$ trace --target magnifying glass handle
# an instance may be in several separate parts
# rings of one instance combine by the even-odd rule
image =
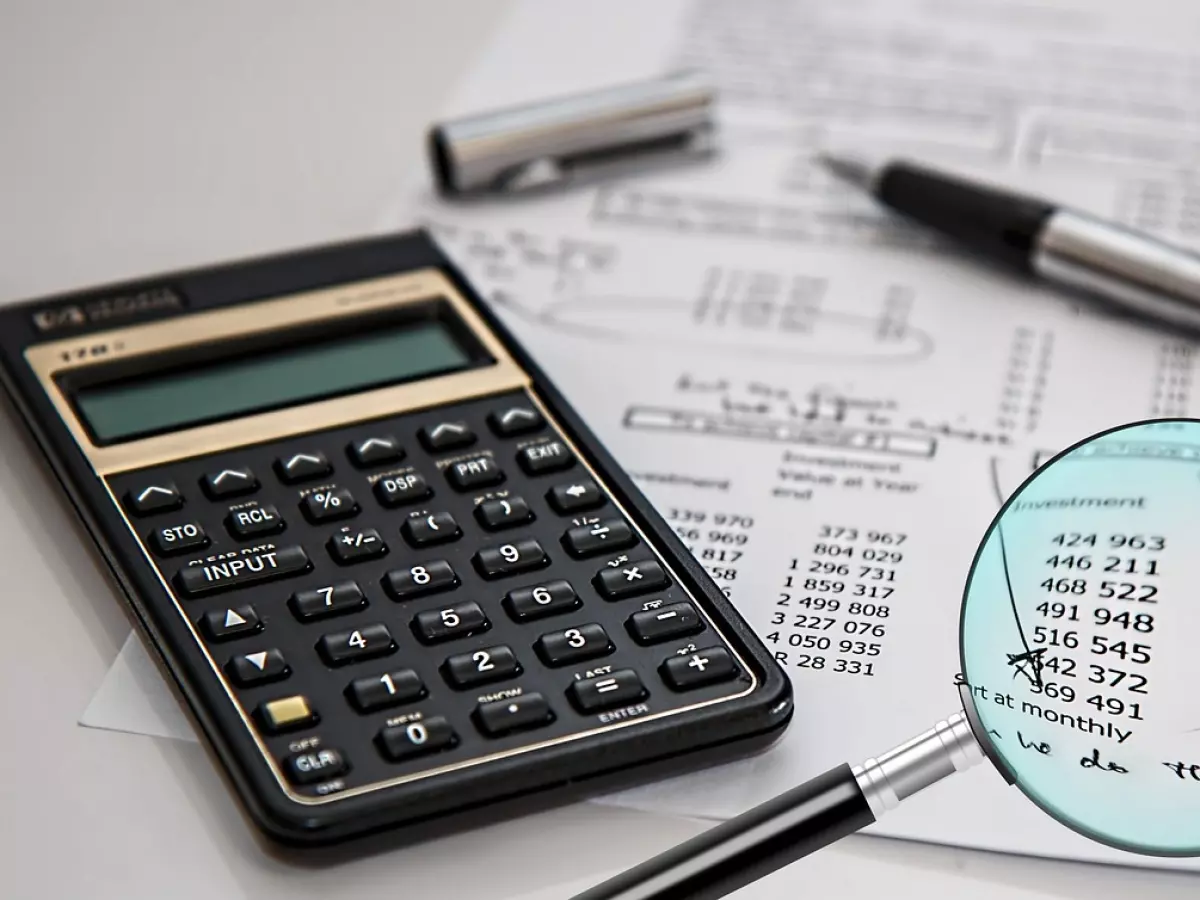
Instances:
[[[972,732],[965,713],[960,712],[878,758],[870,759],[854,768],[845,763],[575,897],[574,900],[716,900],[792,862],[869,825],[902,800],[957,771],[962,771],[980,761],[984,755]]]

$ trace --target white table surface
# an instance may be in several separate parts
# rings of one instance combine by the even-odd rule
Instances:
[[[506,4],[486,0],[422,3],[376,0],[247,2],[0,0],[0,301],[368,232],[419,156],[422,131],[501,18]],[[191,898],[418,897],[560,898],[569,879],[575,888],[697,832],[698,823],[582,804],[327,868],[300,867],[264,853],[202,749],[192,744],[80,728],[76,722],[130,628],[50,478],[7,413],[0,417],[0,566],[4,652],[0,654],[0,896],[7,898]],[[816,855],[740,896],[1048,898],[1196,898],[1198,877],[1041,861],[859,837]]]

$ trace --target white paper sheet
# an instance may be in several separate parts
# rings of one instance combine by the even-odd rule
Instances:
[[[1165,4],[1024,5],[923,0],[551,3],[526,0],[463,86],[452,112],[479,110],[695,65],[714,71],[721,83],[724,154],[716,163],[526,199],[446,206],[419,189],[398,199],[383,225],[428,224],[694,549],[751,622],[782,653],[796,689],[797,719],[780,748],[758,758],[609,798],[609,802],[689,815],[728,817],[836,763],[875,755],[954,711],[958,598],[976,543],[1002,498],[1047,454],[1099,428],[1150,416],[1196,414],[1194,346],[1150,328],[1109,320],[1090,307],[947,254],[926,236],[882,218],[869,202],[830,180],[811,163],[815,150],[843,148],[898,152],[1029,188],[1188,243],[1200,235],[1200,196],[1188,173],[1200,145],[1194,19]],[[1200,870],[1200,861],[1152,860],[1093,845],[1054,823],[983,767],[912,800],[874,826],[876,833],[1017,853]],[[794,628],[796,615],[821,616],[801,599],[833,594],[803,585],[808,577],[843,583],[831,628]],[[102,725],[139,698],[124,687],[90,710],[87,724]],[[814,563],[839,561],[817,545],[855,548],[854,567],[847,576],[807,572]],[[877,655],[839,650],[842,639],[878,645]]]

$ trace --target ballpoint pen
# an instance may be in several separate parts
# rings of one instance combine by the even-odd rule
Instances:
[[[1002,264],[1044,280],[1094,295],[1125,311],[1200,333],[1200,256],[1094,216],[1044,200],[975,182],[901,159],[877,163],[852,155],[820,154],[817,160],[836,176],[869,192],[885,206],[946,236],[964,246]]]

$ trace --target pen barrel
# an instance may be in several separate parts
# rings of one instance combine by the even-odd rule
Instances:
[[[1190,330],[1200,330],[1200,256],[1072,210],[1059,210],[1052,214],[1038,235],[1032,260],[1034,271],[1047,280],[1103,298],[1122,309]]]
[[[724,823],[580,895],[574,900],[715,900],[868,825],[876,820],[850,766],[841,765]]]

